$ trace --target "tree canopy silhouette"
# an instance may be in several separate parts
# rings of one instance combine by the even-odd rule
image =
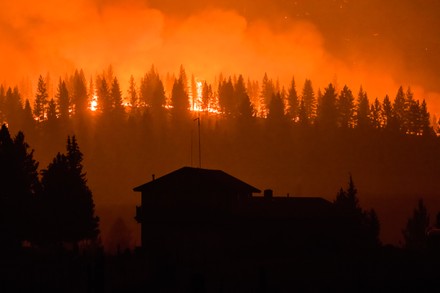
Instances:
[[[364,210],[360,207],[359,200],[357,194],[357,190],[355,186],[351,175],[350,174],[348,186],[346,190],[340,189],[334,202],[334,204],[343,222],[341,223],[342,233],[341,238],[347,241],[347,244],[355,248],[364,247],[374,247],[380,244],[379,238],[380,226],[376,212],[372,209],[368,211]]]
[[[408,219],[407,224],[405,228],[402,232],[404,237],[404,248],[411,250],[422,250],[426,248],[427,240],[427,230],[429,226],[430,221],[428,212],[423,200],[424,199],[419,199],[417,207],[413,211],[413,215]]]
[[[22,132],[18,132],[14,139],[11,138],[8,128],[4,124],[0,131],[0,226],[4,239],[2,244],[9,245],[20,245],[23,240],[31,240],[33,231],[33,203],[40,186],[37,172],[38,164],[33,157],[33,150],[29,152],[29,146],[25,141],[24,136]]]
[[[91,191],[87,185],[86,175],[83,171],[82,161],[83,155],[79,149],[75,136],[67,138],[67,154],[58,154],[50,164],[47,169],[42,171],[42,184],[43,188],[42,199],[42,210],[43,228],[44,240],[51,243],[59,243],[63,242],[76,243],[83,240],[95,240],[99,233],[98,227],[99,219],[94,213],[94,204]]]

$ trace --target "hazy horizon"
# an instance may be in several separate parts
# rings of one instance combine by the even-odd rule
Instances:
[[[316,89],[326,87],[331,81],[341,87],[346,84],[356,92],[361,85],[368,91],[370,99],[382,99],[387,94],[393,98],[399,86],[411,87],[418,99],[426,99],[434,113],[440,112],[440,84],[437,72],[440,67],[440,28],[438,14],[440,4],[435,1],[386,1],[305,1],[187,1],[183,4],[174,1],[112,0],[78,1],[60,6],[55,0],[35,4],[22,0],[0,4],[0,36],[3,41],[0,48],[6,58],[1,59],[0,82],[6,85],[25,84],[35,89],[38,76],[49,74],[54,81],[82,67],[89,79],[111,64],[125,89],[131,74],[138,79],[154,64],[162,75],[177,72],[181,64],[199,79],[211,81],[220,73],[226,75],[241,74],[252,79],[261,80],[265,72],[286,87],[293,75],[300,86],[306,78],[312,79]]]

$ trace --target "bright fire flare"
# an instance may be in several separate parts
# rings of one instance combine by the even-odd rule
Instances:
[[[97,110],[98,104],[98,98],[96,94],[95,95],[94,94],[90,103],[89,109],[94,112]]]
[[[203,85],[201,81],[197,81],[196,84],[196,95],[197,96],[193,97],[193,111],[203,111],[202,102],[202,87]]]
[[[217,97],[212,96],[208,102],[208,106],[206,107],[203,106],[203,98],[202,100],[203,92],[203,82],[201,81],[196,81],[195,83],[196,87],[196,91],[197,92],[193,93],[191,88],[192,87],[188,86],[189,98],[191,104],[190,109],[191,111],[200,112],[207,112],[215,114],[220,114],[221,112],[219,111],[218,102],[216,98]]]

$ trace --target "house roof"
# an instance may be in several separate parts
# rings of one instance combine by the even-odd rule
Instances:
[[[333,207],[332,203],[323,198],[317,197],[279,197],[274,197],[269,198],[261,197],[253,197],[252,199],[248,204],[249,212],[259,215],[265,215],[272,218],[293,218],[297,217],[302,218],[315,218],[328,215],[328,213],[332,211]]]
[[[220,170],[215,170],[187,167],[183,167],[159,178],[134,188],[133,190],[137,192],[162,192],[166,193],[171,192],[189,192],[193,193],[216,192],[254,193],[258,193],[262,191]]]

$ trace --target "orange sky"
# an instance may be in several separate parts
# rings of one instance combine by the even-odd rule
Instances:
[[[311,78],[316,89],[325,87],[331,81],[341,88],[347,83],[356,93],[361,84],[366,89],[371,99],[389,94],[393,98],[399,85],[411,86],[417,99],[427,98],[432,112],[440,112],[440,95],[433,87],[421,82],[420,74],[423,70],[413,70],[408,66],[407,55],[392,44],[388,47],[388,41],[381,32],[371,31],[371,38],[383,38],[380,48],[370,46],[358,51],[360,40],[351,50],[343,49],[344,55],[338,53],[337,46],[331,43],[329,31],[318,21],[305,17],[291,18],[292,12],[274,14],[270,17],[249,16],[243,1],[238,1],[237,9],[230,5],[205,5],[197,9],[190,9],[186,14],[170,13],[163,7],[152,8],[141,0],[101,0],[89,1],[83,0],[64,2],[49,0],[37,3],[25,0],[0,2],[0,53],[0,82],[6,85],[21,84],[23,79],[28,79],[34,88],[39,74],[45,75],[49,72],[55,80],[78,68],[83,68],[88,76],[93,76],[111,63],[124,88],[131,73],[138,79],[154,63],[162,75],[168,72],[177,72],[180,64],[200,79],[212,80],[216,74],[241,74],[260,80],[266,71],[273,79],[278,79],[286,86],[294,74],[298,87],[302,87],[305,78]],[[352,42],[359,39],[353,36],[345,41]],[[426,78],[432,84],[436,77]]]

